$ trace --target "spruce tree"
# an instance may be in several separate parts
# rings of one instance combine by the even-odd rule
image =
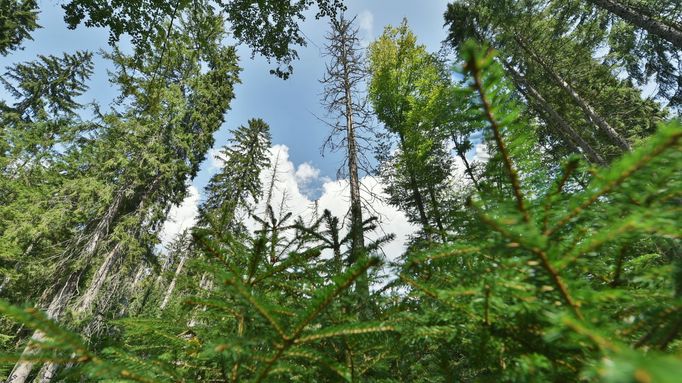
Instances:
[[[222,148],[216,158],[221,162],[221,170],[212,177],[205,190],[207,197],[200,209],[201,220],[211,224],[222,232],[232,231],[238,234],[241,223],[236,215],[241,212],[249,215],[253,207],[258,201],[262,193],[262,186],[260,178],[261,171],[270,165],[269,152],[271,144],[269,127],[262,119],[251,119],[246,126],[241,126],[232,132],[232,137],[227,145]]]
[[[170,208],[187,197],[187,183],[196,175],[229,106],[239,71],[234,49],[223,47],[222,18],[203,3],[178,3],[174,13],[160,28],[144,32],[155,36],[126,55],[117,50],[107,55],[116,66],[111,78],[121,95],[108,111],[97,106],[92,120],[85,120],[80,100],[92,69],[89,53],[47,57],[13,66],[4,78],[12,99],[0,104],[0,373],[11,381],[234,382],[421,382],[496,381],[677,382],[682,372],[682,259],[680,211],[682,123],[622,78],[625,56],[642,49],[660,49],[632,65],[663,55],[653,68],[662,68],[675,60],[668,41],[624,17],[589,4],[619,5],[672,28],[679,7],[669,2],[523,1],[460,0],[452,4],[446,17],[454,51],[454,69],[420,45],[405,24],[388,30],[370,46],[369,96],[378,118],[388,129],[377,141],[390,150],[378,159],[391,201],[423,229],[401,255],[380,263],[381,246],[393,236],[377,236],[378,218],[362,214],[363,256],[354,259],[355,223],[328,211],[294,218],[286,197],[275,200],[280,181],[278,153],[270,153],[269,127],[259,119],[237,129],[221,153],[224,165],[211,180],[198,224],[165,246],[157,246]],[[248,21],[278,9],[245,31],[253,41],[273,41],[271,23],[289,20],[316,0],[305,0],[281,9],[273,2],[229,2]],[[149,25],[148,2],[133,11],[127,3],[103,4],[79,0],[86,18],[100,5],[102,25],[118,20],[122,32]],[[349,140],[347,98],[340,97],[340,138]],[[372,282],[361,300],[353,289],[364,278]],[[627,142],[627,150],[604,131],[604,122]],[[604,61],[594,52],[607,41],[610,49]],[[265,170],[271,157],[277,157],[269,175]],[[160,18],[169,11],[168,4],[160,4]]]
[[[3,0],[0,4],[0,55],[5,56],[11,51],[19,48],[22,42],[26,39],[31,39],[30,33],[39,27],[37,23],[37,4],[35,0]]]
[[[101,210],[88,221],[74,238],[63,256],[65,260],[53,291],[46,291],[44,295],[51,298],[46,305],[47,316],[59,320],[71,304],[73,316],[80,320],[92,312],[104,287],[126,257],[133,261],[148,251],[155,241],[155,235],[171,204],[178,203],[184,198],[187,180],[193,177],[213,140],[212,133],[219,128],[233,95],[232,86],[237,78],[236,57],[232,49],[218,49],[199,58],[191,53],[193,38],[201,38],[204,32],[194,28],[195,23],[210,21],[214,16],[196,13],[187,17],[175,31],[173,42],[158,42],[156,49],[145,53],[137,52],[135,59],[116,52],[110,57],[120,69],[111,80],[120,85],[122,94],[130,106],[125,112],[102,115],[104,127],[89,152],[81,152],[82,160],[89,160],[93,176],[103,182],[108,193],[101,206]],[[29,375],[33,363],[28,357],[18,363],[9,378],[9,382],[24,382]],[[57,366],[53,363],[47,363],[40,372],[41,381],[51,381]],[[31,356],[34,343],[43,341],[44,334],[36,331],[24,352],[25,356]],[[205,59],[210,69],[202,74],[200,59]],[[221,33],[219,29],[212,34],[214,43],[218,43]],[[129,74],[133,68],[137,75]]]

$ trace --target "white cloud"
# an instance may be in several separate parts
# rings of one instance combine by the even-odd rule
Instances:
[[[222,168],[224,164],[222,160],[220,160],[224,157],[220,154],[220,149],[211,148],[208,152],[207,156],[209,160],[210,168],[211,169],[218,169]]]
[[[164,224],[160,236],[161,240],[164,247],[171,242],[173,238],[184,230],[192,227],[196,222],[198,214],[198,205],[200,197],[198,189],[194,186],[190,185],[187,190],[188,192],[186,197],[180,205],[173,206],[170,211],[168,218]]]
[[[294,217],[301,216],[307,223],[312,222],[316,214],[320,214],[326,209],[341,219],[346,218],[350,204],[348,180],[334,180],[321,175],[320,170],[310,163],[305,162],[297,166],[289,159],[289,148],[284,145],[275,145],[269,149],[272,167],[263,171],[260,175],[264,190],[263,198],[254,213],[262,215],[266,208],[265,204],[273,170],[276,169],[276,181],[271,198],[271,203],[277,215],[283,206],[284,213],[292,212]],[[361,179],[362,187],[361,194],[367,210],[365,214],[378,216],[382,229],[368,237],[369,241],[381,235],[392,233],[396,235],[396,239],[383,247],[384,251],[388,259],[395,259],[403,253],[408,236],[418,229],[408,221],[404,213],[384,202],[383,186],[377,177],[367,176]],[[160,237],[164,246],[170,242],[174,236],[186,229],[190,228],[196,223],[200,198],[200,194],[196,186],[189,186],[187,198],[179,205],[171,208],[168,219],[164,224]],[[465,185],[470,181],[464,174],[464,166],[460,158],[455,157],[455,170],[453,187]],[[485,143],[477,143],[475,147],[474,153],[469,155],[470,159],[477,162],[486,162],[490,156]],[[222,168],[222,162],[215,157],[219,155],[219,150],[211,149],[208,154],[212,170],[216,170]],[[247,220],[247,227],[252,230],[259,229],[254,220]],[[314,199],[311,194],[318,194],[320,198]]]
[[[309,163],[306,162],[299,165],[295,172],[294,176],[299,188],[305,196],[311,197],[317,194],[319,187],[320,179],[320,170]]]
[[[297,168],[289,158],[289,147],[282,145],[277,145],[270,149],[272,167],[277,169],[277,185],[272,192],[271,203],[277,215],[279,211],[279,206],[283,205],[286,211],[291,211],[294,217],[301,216],[305,222],[312,222],[315,216],[321,214],[327,208],[334,216],[345,219],[350,204],[348,180],[331,180],[325,177],[320,177],[320,171],[307,163],[302,163]],[[369,176],[361,179],[362,186],[361,195],[368,208],[367,215],[373,214],[379,217],[382,230],[368,236],[369,241],[381,235],[392,233],[396,234],[396,239],[383,247],[388,259],[395,259],[404,252],[407,237],[417,229],[408,222],[404,214],[395,208],[383,202],[383,188],[378,178]],[[321,196],[316,200],[312,199],[307,192],[306,187],[301,181],[313,179],[320,182]],[[262,173],[261,178],[265,189],[263,200],[267,198],[268,186],[271,178],[272,170],[267,170]],[[261,201],[256,210],[256,214],[261,214],[266,210],[265,201]],[[251,229],[256,229],[256,222],[251,222],[246,225]]]
[[[306,162],[299,165],[295,173],[295,177],[299,183],[305,183],[309,182],[318,178],[320,173],[320,170],[314,167],[310,163]]]

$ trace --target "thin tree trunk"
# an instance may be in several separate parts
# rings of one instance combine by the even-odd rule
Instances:
[[[73,309],[74,315],[79,316],[90,311],[99,295],[101,289],[114,268],[120,256],[122,244],[119,242],[108,252],[102,263],[92,278],[85,292],[81,295]],[[33,382],[36,383],[49,383],[55,377],[60,366],[55,363],[48,361],[44,363]]]
[[[632,150],[629,144],[614,128],[609,125],[607,121],[598,114],[586,100],[582,98],[578,92],[546,63],[542,58],[533,51],[516,35],[514,38],[518,45],[536,62],[547,72],[557,85],[561,87],[577,104],[592,123],[600,130],[608,136],[613,144],[619,147],[624,151]]]
[[[418,211],[423,229],[427,232],[427,235],[429,235],[430,227],[424,204],[424,200],[418,186],[414,172],[410,164],[407,164],[410,182],[410,186],[412,190],[413,197],[417,206]],[[399,134],[401,148],[404,153],[405,147],[405,142],[404,137],[402,133]]]
[[[100,313],[107,312],[112,306],[112,297],[118,292],[120,284],[121,285],[126,283],[122,281],[128,278],[120,276],[118,280],[112,283],[110,282],[102,294],[99,292],[107,279],[106,275],[111,273],[116,264],[117,259],[120,253],[122,245],[119,242],[114,248],[110,250],[102,264],[96,273],[87,291],[81,297],[91,296],[90,302],[86,304],[81,300],[77,302],[74,311],[75,315],[81,315],[90,310],[95,301],[98,305],[98,313],[88,320],[88,322],[81,332],[81,335],[86,339],[90,339],[96,331],[99,325],[103,324],[105,318]],[[76,363],[70,362],[63,366],[59,364],[48,361],[43,364],[32,383],[49,383],[56,377],[60,369],[68,370]],[[75,359],[76,355],[72,353],[71,358]]]
[[[342,50],[339,58],[343,68],[343,84],[346,124],[347,147],[351,208],[351,256],[349,262],[351,265],[365,257],[365,249],[363,224],[362,205],[360,193],[360,184],[358,172],[357,144],[353,117],[355,112],[353,106],[353,90],[351,84],[349,62],[350,58],[347,49],[348,42],[346,41],[348,28],[350,28],[350,23],[346,24],[342,23],[345,29],[339,32]],[[364,274],[357,279],[356,285],[356,289],[362,300],[369,298],[369,284],[367,270]]]
[[[576,146],[580,148],[583,155],[591,162],[600,165],[605,165],[606,162],[597,151],[578,134],[563,118],[544,98],[515,68],[508,64],[504,63],[506,69],[512,76],[518,88],[522,87],[525,91],[526,96],[530,101],[534,101],[539,108],[538,112],[545,112],[552,121],[559,132],[569,138]]]
[[[458,141],[456,137],[453,135],[452,139],[455,146],[456,153],[460,158],[462,160],[465,167],[465,171],[471,180],[477,192],[481,192],[480,185],[479,187],[478,181],[473,173],[473,169],[471,165],[466,157],[466,153],[464,151],[460,146],[461,145]]]
[[[588,0],[589,2],[598,7],[606,10],[614,14],[629,23],[650,33],[668,41],[673,44],[676,48],[682,50],[682,27],[670,25],[666,24],[616,1],[610,0]]]
[[[172,265],[174,260],[172,256],[168,255],[166,258],[156,279],[154,285],[157,289],[161,289],[163,281],[164,275]]]
[[[77,314],[81,314],[87,312],[92,306],[106,280],[119,258],[122,244],[119,242],[109,251],[101,265],[92,278],[85,292],[82,294],[74,308],[74,312]]]
[[[211,289],[213,284],[210,275],[206,272],[202,274],[199,286],[199,289],[207,291]],[[190,328],[195,326],[198,324],[197,313],[196,310],[192,316],[187,325]],[[206,306],[202,306],[197,310],[204,311],[206,310]]]
[[[199,289],[207,291],[213,289],[213,281],[208,273],[203,273],[199,282]],[[199,322],[197,319],[197,312],[195,311],[190,319],[187,323],[187,327],[192,327],[196,326]],[[198,311],[206,311],[206,306],[201,306]]]
[[[184,266],[185,262],[187,258],[186,256],[181,256],[177,267],[174,275],[170,283],[165,292],[164,297],[160,306],[160,310],[164,310],[168,304],[170,300],[172,295],[179,276]]]
[[[447,234],[443,225],[441,216],[440,211],[440,206],[439,206],[433,186],[429,185],[428,190],[430,199],[434,214],[433,215],[436,221],[437,226],[443,243],[447,242]]]

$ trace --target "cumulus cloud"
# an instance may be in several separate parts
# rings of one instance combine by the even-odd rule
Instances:
[[[200,194],[196,186],[190,185],[187,190],[188,192],[186,197],[180,205],[174,206],[170,210],[168,218],[164,224],[160,236],[160,238],[164,247],[170,243],[175,236],[185,230],[190,228],[195,225],[198,215],[198,206],[200,198]]]
[[[274,174],[275,182],[270,199],[270,203],[277,213],[291,212],[294,217],[302,217],[305,223],[309,223],[326,209],[341,219],[347,218],[350,202],[350,193],[348,179],[334,180],[321,176],[320,170],[307,162],[302,163],[297,166],[291,161],[288,147],[284,145],[274,145],[269,151],[272,167],[262,172],[260,176],[264,189],[263,198],[255,210],[255,214],[264,215],[269,187]],[[374,215],[378,217],[382,229],[367,238],[371,240],[383,235],[393,233],[397,238],[383,247],[384,251],[388,259],[395,259],[404,252],[407,238],[418,229],[409,222],[404,214],[396,208],[385,203],[382,183],[377,177],[366,176],[361,179],[362,186],[361,195],[363,199],[367,216]],[[162,245],[166,245],[174,236],[195,224],[197,219],[200,194],[196,186],[189,186],[187,197],[181,204],[172,208],[161,232]],[[486,162],[490,156],[485,144],[477,143],[473,152],[466,156],[477,162]],[[466,184],[469,180],[464,175],[464,166],[460,158],[455,157],[455,182]],[[213,149],[208,154],[210,168],[219,170],[223,163],[215,157],[219,155],[219,150]],[[247,227],[252,230],[260,229],[255,220],[246,220]],[[320,195],[314,199],[313,194]]]
[[[317,192],[319,188],[320,176],[320,170],[309,163],[305,162],[298,166],[294,174],[294,176],[299,187],[299,188],[306,196],[311,197]]]
[[[310,163],[306,162],[299,165],[295,173],[295,176],[298,182],[303,183],[309,182],[318,178],[320,174],[320,170],[314,167]]]
[[[304,163],[297,166],[289,159],[289,148],[284,145],[274,145],[270,151],[272,167],[262,173],[261,178],[265,190],[263,200],[256,209],[256,214],[264,214],[265,207],[270,182],[274,168],[277,182],[271,197],[271,204],[278,215],[282,206],[283,210],[292,212],[294,217],[301,216],[306,223],[310,223],[326,209],[341,219],[346,218],[350,204],[350,192],[347,180],[331,180],[320,176],[320,170],[308,163]],[[367,208],[366,215],[376,215],[379,219],[382,230],[367,236],[370,241],[381,235],[392,233],[396,235],[396,239],[383,248],[388,259],[395,259],[404,252],[405,243],[409,235],[417,229],[408,222],[404,214],[395,208],[383,202],[383,187],[376,177],[367,176],[361,179],[362,186],[361,195]],[[306,183],[312,180],[320,183],[320,197],[315,199],[310,196]],[[257,229],[256,222],[247,222],[247,226],[252,229]]]

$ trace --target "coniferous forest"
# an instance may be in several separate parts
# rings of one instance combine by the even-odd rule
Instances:
[[[341,0],[60,0],[63,27],[107,32],[100,52],[74,49],[59,55],[39,54],[29,61],[13,59],[38,32],[46,1],[0,0],[0,56],[11,64],[1,69],[0,115],[0,379],[8,383],[95,382],[682,382],[682,14],[682,3],[675,0],[449,0],[430,21],[445,32],[440,49],[430,51],[411,27],[409,15],[400,23],[379,26],[372,41],[363,40],[358,19]],[[303,216],[281,196],[273,134],[279,123],[260,117],[235,122],[230,116],[249,55],[266,59],[270,69],[261,74],[285,83],[298,75],[299,51],[310,43],[302,24],[305,20],[326,32],[320,50],[319,104],[326,112],[317,127],[329,135],[315,146],[338,154],[339,179],[346,185],[343,214],[315,206],[313,215]],[[188,186],[211,159],[220,163],[202,190],[196,221],[164,243],[161,233],[173,209],[190,196]],[[83,102],[98,61],[108,62],[108,85],[117,95],[109,104]],[[399,253],[386,248],[399,239],[376,208],[377,201],[398,210],[413,229]],[[365,191],[368,178],[380,186],[369,200]],[[230,139],[216,140],[216,131],[228,123]]]

